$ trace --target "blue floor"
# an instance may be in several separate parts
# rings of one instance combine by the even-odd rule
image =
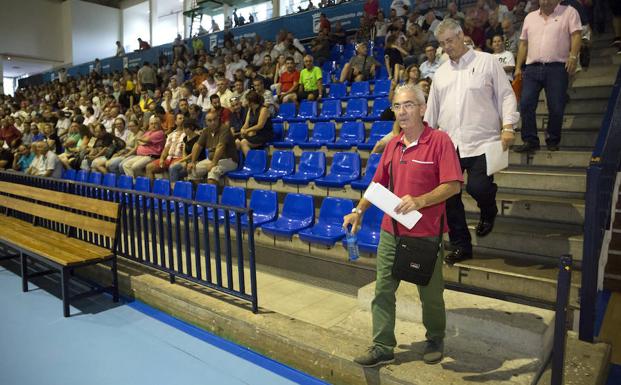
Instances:
[[[113,304],[110,297],[102,295],[78,302],[76,307],[71,308],[72,317],[64,319],[60,300],[54,293],[56,285],[40,281],[44,289],[40,289],[31,283],[29,293],[21,293],[21,281],[18,275],[0,266],[0,358],[0,385],[57,384],[61,385],[176,384],[207,384],[230,385],[245,384],[260,385],[264,384],[277,385],[300,384],[317,385],[326,383],[173,318],[139,302]]]

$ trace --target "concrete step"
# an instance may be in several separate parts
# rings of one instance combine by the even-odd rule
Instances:
[[[551,197],[539,195],[528,195],[520,194],[498,193],[496,198],[498,210],[498,215],[502,217],[518,219],[530,219],[538,221],[554,222],[566,224],[582,225],[584,223],[585,207],[584,200],[559,197]],[[476,201],[467,193],[462,193],[462,199],[466,212],[478,215],[479,211]]]
[[[616,55],[614,49],[609,49],[607,54],[600,55],[606,57],[615,57],[612,64],[593,65],[589,67],[587,71],[583,71],[577,75],[576,79],[573,84],[573,87],[596,86],[608,86],[613,85],[620,66],[614,62],[619,59],[616,56],[621,56],[621,55]]]
[[[577,101],[587,99],[605,99],[609,98],[612,91],[612,86],[583,86],[581,87],[573,87],[568,90],[568,92],[571,101]],[[542,92],[539,100],[545,100],[545,92]]]
[[[527,190],[571,192],[578,193],[584,193],[586,186],[586,175],[584,170],[580,171],[576,170],[549,170],[538,168],[524,168],[512,166],[508,169],[501,171],[494,176],[495,180],[499,187],[506,188]]]
[[[592,98],[590,99],[580,99],[576,100],[572,99],[566,104],[565,109],[565,114],[581,114],[585,113],[594,114],[601,114],[605,113],[607,106],[608,102],[607,98],[603,98],[597,99]],[[538,115],[539,114],[548,114],[548,109],[546,103],[540,100],[536,111]]]
[[[600,129],[603,116],[602,114],[564,114],[562,126],[563,131],[568,130],[593,130],[597,131]],[[541,129],[547,127],[548,118],[548,114],[537,114],[536,119],[538,128]]]
[[[543,149],[533,154],[525,154],[512,151],[509,152],[509,165],[527,166],[548,167],[588,168],[591,157],[591,151],[547,151],[544,145]]]
[[[561,138],[560,145],[561,149],[578,148],[584,149],[586,147],[591,148],[595,145],[599,131],[591,130],[576,129],[572,130],[561,130]],[[545,148],[545,132],[540,129],[538,133],[539,141],[543,144],[543,148]],[[521,145],[523,142],[519,133],[517,133],[514,145]]]
[[[475,340],[481,340],[506,346],[510,346],[518,352],[537,357],[542,360],[548,355],[551,349],[554,326],[554,312],[547,310],[468,294],[449,291],[444,291],[444,298],[447,316],[447,329],[449,333],[470,337]],[[417,287],[407,283],[401,283],[396,293],[398,305],[396,309],[398,319],[418,323],[422,322],[422,309]],[[361,288],[358,292],[358,302],[361,309],[370,310],[375,290],[375,282]]]

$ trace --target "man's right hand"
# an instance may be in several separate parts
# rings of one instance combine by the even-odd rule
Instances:
[[[350,231],[349,230],[349,225],[353,226],[352,227],[352,233],[356,233],[359,229],[361,215],[357,213],[351,213],[343,217],[343,227],[346,232]]]
[[[190,171],[193,169],[194,169],[195,165],[195,163],[193,162],[188,162],[187,166],[187,170]]]

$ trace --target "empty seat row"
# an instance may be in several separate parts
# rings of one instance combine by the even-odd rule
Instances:
[[[344,122],[340,129],[339,137],[336,139],[336,127],[334,122],[318,122],[314,124],[312,136],[309,139],[309,129],[307,123],[293,123],[289,124],[286,135],[283,140],[270,143],[277,148],[292,148],[295,146],[305,149],[317,149],[325,145],[328,149],[349,149],[355,146],[359,149],[364,150],[371,150],[380,139],[391,132],[394,123],[391,121],[375,121],[371,128],[368,140],[365,143],[365,128],[363,122]]]
[[[292,151],[273,151],[269,169],[267,163],[267,153],[262,150],[250,150],[241,169],[227,173],[228,177],[234,180],[248,180],[251,176],[254,180],[273,183],[281,179],[285,184],[305,185],[311,182],[318,186],[331,187],[343,187],[349,183],[354,190],[365,190],[374,176],[381,154],[373,154],[369,157],[364,175],[361,178],[361,165],[359,154],[351,152],[338,152],[334,154],[333,160],[330,168],[330,172],[326,174],[326,158],[324,152],[302,152],[296,173],[295,166],[295,157]]]
[[[380,97],[385,97],[389,95],[391,84],[391,80],[385,79],[387,80],[377,80],[374,84],[373,92],[370,91],[370,83],[366,81],[355,82],[351,83],[349,94],[347,94],[347,84],[343,83],[330,83],[328,86],[328,93],[324,100],[335,99],[346,99],[362,97],[369,99],[372,99]]]
[[[314,101],[301,101],[299,111],[296,111],[296,103],[285,103],[281,104],[278,114],[272,120],[273,123],[291,122],[304,122],[309,120],[313,122],[322,122],[334,120],[338,122],[353,121],[357,120],[370,121],[378,120],[381,115],[386,109],[390,107],[390,102],[388,98],[383,97],[374,100],[370,115],[367,100],[363,98],[353,98],[348,101],[345,111],[342,110],[341,99],[327,99],[322,102],[321,112],[318,111],[318,102]]]

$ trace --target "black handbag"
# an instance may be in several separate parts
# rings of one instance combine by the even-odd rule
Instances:
[[[392,276],[396,279],[413,283],[422,286],[428,285],[434,271],[442,238],[442,233],[444,222],[444,215],[442,214],[440,222],[440,226],[438,238],[433,240],[415,237],[403,236],[399,236],[397,232],[397,224],[394,218],[392,220],[393,231],[396,242],[395,256],[392,268]],[[390,168],[390,183],[389,190],[393,191],[393,181],[392,162]]]

